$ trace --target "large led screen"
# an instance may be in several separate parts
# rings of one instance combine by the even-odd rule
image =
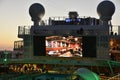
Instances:
[[[68,36],[49,36],[47,37],[46,38],[46,42],[45,40],[46,48],[46,56],[50,56],[63,57],[82,57],[82,37]]]

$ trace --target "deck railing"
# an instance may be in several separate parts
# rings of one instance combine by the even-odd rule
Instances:
[[[19,26],[18,29],[18,35],[29,35],[30,34],[30,30],[31,26]]]
[[[120,72],[119,74],[112,77],[107,80],[120,80]]]
[[[18,29],[18,35],[29,35],[30,34],[30,30],[31,26],[19,26]],[[113,35],[120,35],[120,26],[116,25],[113,25],[112,29],[113,31]]]

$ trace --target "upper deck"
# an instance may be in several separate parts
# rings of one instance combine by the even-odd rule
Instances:
[[[118,36],[120,35],[120,26],[116,25],[113,25],[113,35],[110,34],[112,33],[106,32],[108,31],[108,28],[104,27],[106,26],[98,25],[93,25],[95,26],[89,25],[43,25],[35,27],[34,28],[38,34],[42,36],[43,35],[49,35],[47,36],[51,35],[55,35],[55,30],[57,34],[58,32],[60,36],[61,35],[64,33],[66,33],[66,35],[70,35],[70,34],[78,36],[76,35],[79,35],[79,31],[81,28],[84,29],[84,35],[88,35],[89,34],[90,35],[95,34],[93,35],[104,34],[102,35],[107,34],[110,36],[110,35],[115,37],[117,36],[119,38]],[[21,38],[22,38],[27,35],[30,35],[31,26],[19,26],[18,29],[18,37]],[[105,30],[107,29],[107,31]]]
[[[58,16],[54,17],[49,17],[49,19],[47,20],[41,21],[39,26],[19,26],[18,29],[18,36],[19,38],[23,38],[24,36],[32,34],[42,36],[60,35],[74,35],[78,36],[80,34],[80,30],[84,30],[84,34],[81,35],[106,35],[104,34],[108,35],[111,34],[110,31],[111,27],[113,31],[113,35],[119,35],[120,33],[120,29],[118,25],[113,25],[115,26],[109,25],[102,25],[102,21],[99,19],[97,19],[93,17],[85,17],[87,16],[80,17],[80,16],[72,18],[70,16],[66,17],[67,16],[60,17],[62,16]]]

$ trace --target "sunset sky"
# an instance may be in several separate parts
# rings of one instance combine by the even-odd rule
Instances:
[[[31,22],[31,17],[29,15],[29,8],[31,4],[36,3],[41,3],[45,8],[45,17],[44,15],[43,19],[48,19],[48,17],[53,16],[68,16],[68,12],[71,11],[77,11],[79,14],[79,16],[89,16],[99,18],[96,11],[97,6],[102,0],[0,0],[0,50],[13,50],[14,42],[14,41],[18,40],[22,40],[18,38],[17,39],[18,30],[18,26],[29,26],[33,24],[32,20]],[[113,1],[116,7],[116,9],[115,13],[112,18],[112,24],[115,25],[120,25],[120,0],[110,0]]]

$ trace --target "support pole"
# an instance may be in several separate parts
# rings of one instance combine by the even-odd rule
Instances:
[[[112,67],[110,63],[110,61],[107,61],[108,64],[112,75],[114,75],[114,73]]]

